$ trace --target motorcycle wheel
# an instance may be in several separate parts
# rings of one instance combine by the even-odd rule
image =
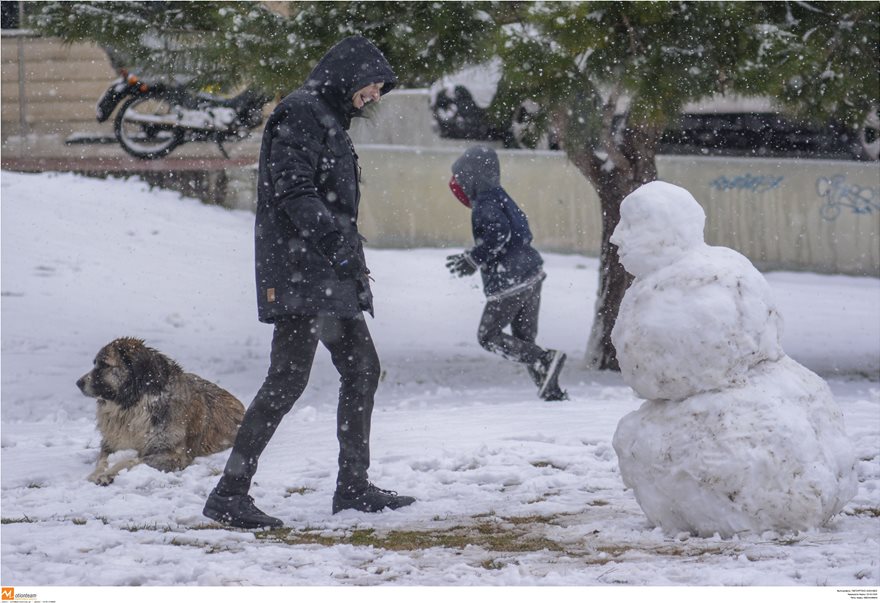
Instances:
[[[175,106],[171,101],[160,94],[146,94],[128,98],[117,113],[114,130],[117,139],[124,150],[133,156],[142,159],[157,159],[165,156],[183,142],[183,130],[175,125],[177,119]]]

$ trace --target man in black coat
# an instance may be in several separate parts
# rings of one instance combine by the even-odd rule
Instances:
[[[368,481],[370,422],[381,366],[362,312],[373,312],[371,291],[357,219],[360,196],[358,158],[347,132],[351,119],[397,85],[396,75],[380,50],[360,35],[341,40],[319,61],[304,84],[281,101],[267,121],[261,144],[255,235],[258,320],[275,325],[268,375],[245,415],[223,474],[204,507],[204,515],[227,525],[246,528],[280,527],[283,522],[260,511],[248,493],[259,457],[281,421],[305,389],[319,341],[328,349],[341,378],[337,422],[339,469],[332,507],[333,514],[346,508],[369,512],[410,505],[415,499],[377,488]]]

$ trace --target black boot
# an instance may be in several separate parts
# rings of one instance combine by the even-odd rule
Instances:
[[[247,529],[268,528],[278,528],[283,526],[282,520],[268,515],[257,508],[252,497],[248,495],[235,495],[225,496],[221,495],[214,489],[210,494],[203,510],[203,515],[228,526]]]
[[[377,512],[386,508],[397,509],[415,503],[415,498],[407,496],[400,496],[396,492],[381,489],[368,482],[365,488],[358,491],[353,491],[338,488],[333,498],[332,511],[333,515],[345,509],[352,509],[365,512]]]
[[[559,387],[558,382],[558,378],[567,357],[565,353],[555,350],[548,350],[533,366],[531,371],[539,387],[538,396],[543,399],[548,400],[558,400],[565,399],[566,395]],[[559,398],[560,394],[565,397]]]
[[[569,399],[567,392],[561,389],[557,383],[548,387],[544,392],[542,399],[546,401],[563,401]]]

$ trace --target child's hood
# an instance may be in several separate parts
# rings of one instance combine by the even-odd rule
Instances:
[[[496,153],[492,148],[485,146],[475,146],[468,149],[456,160],[452,166],[453,175],[463,191],[472,202],[482,193],[500,186],[500,164]]]

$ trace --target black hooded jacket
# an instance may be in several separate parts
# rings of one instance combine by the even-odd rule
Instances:
[[[487,300],[500,299],[514,294],[543,280],[545,275],[542,269],[543,261],[538,251],[531,246],[532,236],[526,215],[500,185],[500,165],[496,152],[488,146],[476,146],[468,149],[452,165],[453,176],[472,205],[471,223],[475,244],[469,251],[472,259],[479,266]]]
[[[360,113],[352,104],[353,93],[372,83],[383,82],[382,95],[391,90],[398,82],[393,70],[378,48],[362,36],[353,36],[340,41],[319,61],[304,84],[281,101],[267,121],[261,145],[255,232],[256,279],[259,321],[271,323],[281,316],[329,314],[343,318],[354,317],[364,310],[372,312],[372,297],[366,270],[352,280],[339,280],[322,248],[321,241],[338,232],[365,264],[362,243],[357,227],[358,207],[360,198],[358,158],[347,132],[351,118]]]

